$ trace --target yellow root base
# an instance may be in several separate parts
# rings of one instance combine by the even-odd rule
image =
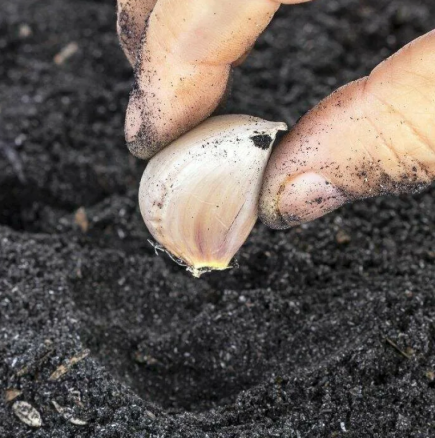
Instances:
[[[212,264],[210,265],[191,266],[187,267],[187,271],[191,272],[192,274],[195,278],[199,278],[202,274],[214,271],[220,271],[230,269],[233,267],[228,265],[217,264],[215,265]]]
[[[190,265],[186,264],[184,260],[172,254],[164,247],[158,243],[151,240],[148,240],[155,250],[155,251],[158,256],[158,251],[164,252],[176,263],[181,266],[186,267],[187,272],[191,272],[194,277],[199,278],[202,274],[214,271],[220,271],[233,268],[234,266],[238,266],[236,261],[234,265],[230,265],[219,262],[212,262],[208,264]]]

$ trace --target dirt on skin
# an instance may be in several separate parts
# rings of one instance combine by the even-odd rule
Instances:
[[[195,279],[165,256],[156,256],[138,209],[137,190],[144,163],[129,155],[123,140],[123,119],[133,75],[115,36],[115,5],[113,1],[67,0],[5,0],[0,15],[0,351],[0,437],[5,438],[37,437],[234,438],[343,438],[423,438],[435,436],[435,188],[418,195],[370,200],[350,205],[318,221],[284,232],[271,231],[259,223],[238,256],[240,268]],[[377,63],[414,38],[431,29],[435,21],[434,0],[329,0],[293,7],[283,7],[244,65],[236,70],[227,111],[246,113],[293,124],[303,113],[338,86],[368,73]],[[41,417],[41,428],[25,425],[26,416],[16,402],[28,402]]]

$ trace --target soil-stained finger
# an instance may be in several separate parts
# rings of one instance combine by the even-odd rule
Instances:
[[[117,31],[122,48],[131,65],[135,66],[137,54],[140,47],[141,38],[148,18],[157,1],[158,0],[117,0]]]
[[[367,77],[341,88],[323,101],[302,119],[282,141],[273,153],[267,169],[260,204],[261,216],[264,222],[276,228],[283,228],[314,219],[350,201],[386,193],[399,193],[417,191],[435,179],[435,30],[409,44],[396,54],[381,64]]]
[[[141,51],[141,58],[136,71],[136,86],[131,95],[126,121],[126,137],[130,151],[135,155],[142,158],[148,158],[170,142],[196,125],[211,114],[224,95],[232,64],[243,56],[254,43],[259,34],[263,31],[281,3],[269,0],[159,0],[150,16]]]

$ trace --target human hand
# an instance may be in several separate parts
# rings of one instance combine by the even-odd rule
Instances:
[[[343,87],[324,100],[301,120],[274,150],[266,172],[260,204],[260,216],[270,227],[283,228],[312,220],[350,201],[385,193],[400,193],[417,191],[435,179],[435,32],[431,32],[407,46],[394,56],[380,65],[367,77]],[[124,51],[135,69],[136,86],[131,95],[126,120],[126,137],[131,152],[142,158],[148,158],[176,138],[196,125],[211,114],[224,96],[231,68],[241,60],[270,21],[280,2],[271,0],[159,0],[118,0],[118,30]],[[288,0],[281,3],[301,3],[297,0]]]
[[[136,84],[131,94],[127,111],[125,130],[128,147],[134,155],[146,159],[212,114],[224,96],[232,66],[238,63],[247,54],[257,38],[270,21],[280,5],[279,1],[269,0],[118,0],[118,28],[121,44],[130,62],[135,68]],[[304,0],[285,0],[284,3],[297,3]]]

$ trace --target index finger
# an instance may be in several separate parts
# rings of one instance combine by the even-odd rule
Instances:
[[[159,0],[151,13],[143,41],[136,70],[136,86],[131,94],[126,119],[126,138],[130,151],[138,157],[147,159],[170,142],[195,126],[210,115],[218,105],[225,93],[232,64],[246,53],[270,21],[282,2],[270,0]],[[286,0],[285,3],[300,3],[300,0]]]

